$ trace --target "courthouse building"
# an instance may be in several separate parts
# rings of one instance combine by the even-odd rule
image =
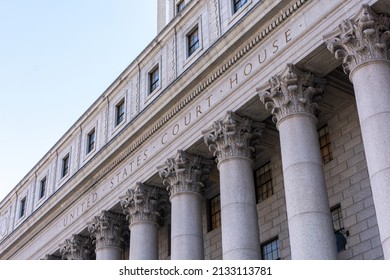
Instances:
[[[0,259],[324,259],[390,259],[390,2],[384,0],[158,0],[158,35],[121,74],[94,103],[0,203]]]

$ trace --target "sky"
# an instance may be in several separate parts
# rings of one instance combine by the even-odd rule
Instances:
[[[157,33],[157,0],[64,0],[0,0],[0,201],[11,191],[105,90],[153,39]]]

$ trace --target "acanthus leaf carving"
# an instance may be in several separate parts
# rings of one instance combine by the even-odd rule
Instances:
[[[60,246],[60,250],[59,250],[61,255],[64,260],[87,260],[94,259],[94,255],[95,255],[91,238],[75,234],[73,234],[70,238],[65,240]]]

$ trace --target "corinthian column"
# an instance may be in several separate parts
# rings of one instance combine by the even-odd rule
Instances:
[[[66,239],[64,243],[60,244],[60,252],[64,260],[89,260],[94,258],[93,250],[92,245],[92,240],[88,237],[81,236],[79,235],[73,234],[71,238],[70,239]]]
[[[354,88],[368,168],[380,235],[385,259],[390,259],[390,169],[390,80],[390,17],[383,15],[378,15],[372,11],[368,5],[363,5],[359,12],[353,17],[342,22],[337,30],[323,37],[330,51],[335,54],[336,58],[341,59],[344,70],[349,76]]]
[[[166,197],[165,192],[157,187],[151,186],[141,183],[137,183],[134,189],[129,189],[124,197],[121,198],[121,205],[124,210],[126,217],[129,222],[130,234],[130,259],[139,260],[154,260],[158,259],[158,228],[163,220],[162,212],[166,204]]]
[[[93,221],[88,224],[88,230],[96,245],[96,260],[121,260],[123,251],[123,232],[124,226],[126,222],[123,215],[118,214],[114,214],[107,211],[102,211],[100,215],[93,218]]]
[[[199,156],[189,154],[179,150],[174,158],[168,158],[164,165],[158,167],[160,176],[163,180],[164,185],[166,185],[170,196],[171,206],[171,260],[195,260],[204,259],[203,227],[202,224],[202,206],[205,183],[207,179],[212,161],[208,161],[203,159]]]
[[[223,259],[260,259],[259,231],[257,213],[252,163],[252,154],[254,149],[250,144],[253,135],[257,133],[252,127],[252,122],[250,119],[238,116],[229,110],[224,119],[215,122],[211,128],[202,132],[206,143],[217,158],[220,177],[221,213],[222,241]]]
[[[292,259],[336,259],[336,248],[324,176],[316,126],[317,120],[315,116],[316,101],[323,91],[311,73],[299,71],[294,65],[290,64],[282,75],[272,77],[267,86],[271,90],[265,91],[258,89],[261,101],[265,103],[266,109],[272,109],[273,119],[277,124],[280,135],[281,151],[285,192]]]

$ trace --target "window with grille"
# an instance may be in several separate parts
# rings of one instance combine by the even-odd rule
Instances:
[[[331,144],[329,135],[329,131],[328,126],[325,126],[318,130],[319,135],[319,139],[321,155],[324,164],[325,164],[329,162],[333,159]]]
[[[221,213],[220,200],[220,196],[218,193],[218,195],[214,197],[209,200],[209,231],[213,230],[220,227],[221,225]]]
[[[191,31],[187,36],[188,44],[188,56],[191,56],[199,47],[199,32],[197,27]]]
[[[256,202],[260,202],[268,198],[273,195],[272,175],[271,164],[269,161],[268,163],[262,166],[255,171],[255,175],[256,197]]]
[[[261,246],[262,258],[264,260],[278,260],[280,259],[280,255],[279,242],[278,238],[275,238],[265,243]]]
[[[243,5],[247,3],[247,0],[233,0],[233,12],[236,13]]]
[[[348,231],[345,231],[344,227],[342,214],[342,210],[340,204],[335,206],[331,208],[331,213],[333,225],[336,241],[337,251],[340,252],[340,251],[345,250],[347,242],[346,236],[348,236]]]

